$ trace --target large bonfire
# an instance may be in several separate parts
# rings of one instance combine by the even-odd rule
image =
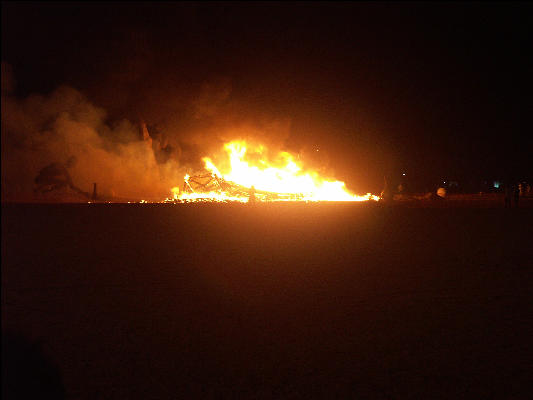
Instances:
[[[368,193],[362,196],[351,194],[346,188],[344,182],[338,181],[331,181],[324,179],[315,171],[304,170],[303,165],[290,154],[286,152],[279,152],[273,157],[267,157],[267,148],[262,145],[251,145],[244,141],[232,141],[224,145],[224,158],[217,167],[212,159],[208,157],[203,158],[205,172],[195,175],[186,175],[182,186],[172,188],[173,195],[163,202],[216,201],[234,201],[245,202],[253,200],[262,201],[356,201],[379,200],[379,197]]]

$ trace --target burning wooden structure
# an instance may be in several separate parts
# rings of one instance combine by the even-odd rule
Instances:
[[[364,196],[353,195],[346,188],[344,182],[324,179],[315,171],[304,169],[300,162],[287,152],[279,152],[274,156],[268,156],[265,147],[261,145],[250,146],[244,141],[233,141],[224,145],[226,163],[222,163],[223,167],[223,174],[209,157],[204,157],[205,171],[194,175],[185,175],[182,186],[172,188],[173,197],[166,199],[162,202],[185,202],[206,201],[223,202],[234,201],[238,202],[269,201],[361,201],[376,200],[380,198],[369,193]]]
[[[262,201],[279,201],[290,200],[294,201],[303,200],[303,194],[280,193],[258,190],[254,188],[248,188],[233,182],[228,181],[221,177],[211,173],[207,173],[190,176],[186,174],[181,190],[181,198],[187,199],[187,195],[194,195],[194,200],[212,199],[214,194],[218,194],[223,198],[231,199],[237,201],[247,201],[252,198]]]

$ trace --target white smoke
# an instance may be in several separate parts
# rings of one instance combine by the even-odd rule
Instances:
[[[178,185],[184,174],[174,160],[170,159],[164,164],[157,164],[151,141],[143,141],[139,134],[139,127],[126,120],[110,125],[106,120],[106,111],[90,103],[81,93],[71,87],[61,87],[48,95],[33,95],[21,100],[10,96],[7,90],[2,90],[2,201],[31,201],[34,197],[34,179],[42,168],[54,162],[64,163],[73,155],[78,162],[69,170],[74,184],[86,192],[91,192],[93,182],[98,183],[98,190],[101,195],[128,198],[164,198],[172,186]],[[2,86],[11,79],[3,65],[2,70]]]

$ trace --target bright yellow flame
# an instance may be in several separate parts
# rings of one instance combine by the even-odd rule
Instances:
[[[245,202],[249,201],[247,197],[237,196],[230,196],[224,193],[212,192],[207,193],[184,193],[178,197],[179,199],[185,201],[204,201],[225,202],[230,201]]]
[[[222,175],[217,168],[211,161],[208,157],[205,157],[201,160],[203,160],[205,164],[205,168],[209,171],[213,173],[212,174],[218,177],[222,177]]]
[[[250,147],[245,141],[234,141],[225,144],[224,149],[229,159],[229,166],[223,174],[208,156],[203,159],[206,170],[210,171],[214,177],[221,178],[228,182],[232,182],[249,189],[253,187],[258,191],[292,195],[300,200],[313,201],[356,201],[379,200],[379,197],[369,193],[363,196],[359,196],[349,193],[342,181],[329,181],[321,178],[317,172],[304,172],[301,165],[288,152],[279,152],[275,158],[276,162],[272,163],[264,156],[265,146]],[[199,200],[226,201],[248,201],[248,196],[232,196],[223,192],[197,193],[180,193],[178,188],[172,189],[174,199],[194,201]],[[247,155],[260,155],[259,159],[255,157],[253,163]],[[287,196],[280,196],[279,200],[288,200]],[[189,181],[190,175],[185,175],[185,183]]]

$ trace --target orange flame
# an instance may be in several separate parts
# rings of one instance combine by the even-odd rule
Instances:
[[[314,171],[304,172],[300,163],[290,154],[286,152],[278,152],[275,163],[270,163],[265,155],[266,151],[264,146],[251,147],[244,141],[232,141],[223,146],[229,160],[228,168],[220,170],[209,157],[203,158],[206,170],[211,172],[212,176],[234,183],[251,191],[252,186],[255,190],[286,195],[297,195],[299,200],[314,201],[356,201],[379,200],[379,197],[368,193],[363,196],[353,195],[346,188],[344,182],[338,181],[329,181],[322,178]],[[180,193],[178,188],[172,189],[174,199],[193,201],[203,199],[214,201],[248,201],[248,196],[232,196],[225,192],[195,193]],[[250,153],[261,156],[256,160],[252,161],[247,157]],[[290,196],[280,196],[279,200],[290,199]],[[186,174],[185,179],[186,184],[190,177]]]

